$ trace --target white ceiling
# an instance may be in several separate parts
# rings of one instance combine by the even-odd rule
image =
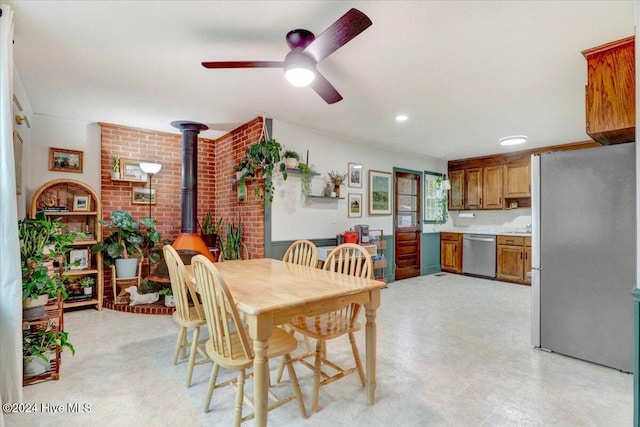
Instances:
[[[206,123],[213,129],[201,135],[212,139],[260,115],[360,141],[448,159],[454,159],[585,140],[584,86],[586,82],[586,62],[579,51],[634,34],[635,1],[594,1],[7,1],[14,9],[15,35],[14,54],[16,66],[36,114],[95,122],[99,121],[177,133],[169,124],[172,120],[192,120]],[[352,6],[362,11],[374,22],[370,28],[320,63],[318,68],[345,98],[340,102],[329,106],[309,88],[296,88],[287,83],[280,69],[207,70],[199,64],[203,61],[236,60],[283,60],[288,51],[284,38],[289,29],[304,28],[318,35]],[[496,144],[499,137],[514,134],[529,135],[529,145],[509,149]],[[409,115],[409,121],[398,125],[393,118],[400,112]]]

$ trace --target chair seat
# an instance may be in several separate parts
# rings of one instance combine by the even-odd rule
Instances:
[[[206,348],[207,354],[214,359],[214,361],[224,368],[236,370],[241,369],[247,369],[253,365],[253,360],[244,356],[238,333],[235,333],[231,335],[233,353],[228,357],[224,357],[213,349],[213,341],[209,338],[206,343]],[[293,336],[279,328],[274,328],[273,335],[269,338],[268,343],[267,359],[275,358],[292,352],[296,349],[298,342]],[[245,332],[248,336],[248,331],[245,327]],[[252,340],[249,344],[253,345]]]
[[[205,325],[207,320],[204,318],[201,319],[198,314],[197,310],[195,306],[191,306],[188,311],[188,319],[182,319],[179,315],[178,311],[174,311],[173,316],[174,321],[179,325],[187,328]]]
[[[351,321],[348,317],[335,315],[335,313],[331,312],[312,317],[299,316],[291,320],[289,324],[293,329],[311,338],[328,340],[342,335],[346,333],[359,331],[361,327],[360,323],[356,321],[350,326]]]

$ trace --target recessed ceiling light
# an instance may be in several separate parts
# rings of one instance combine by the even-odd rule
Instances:
[[[395,120],[399,122],[403,122],[408,120],[408,116],[404,115],[397,115],[395,119]]]
[[[528,137],[525,135],[512,135],[514,136],[509,136],[501,138],[499,140],[500,145],[514,145],[521,144],[526,142]]]

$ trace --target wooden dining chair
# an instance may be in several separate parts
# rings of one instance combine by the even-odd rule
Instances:
[[[210,337],[205,344],[206,352],[214,362],[205,400],[204,411],[208,412],[214,390],[227,385],[233,385],[236,389],[234,425],[239,427],[242,422],[254,418],[254,412],[243,416],[243,400],[253,407],[253,403],[244,393],[246,370],[253,365],[253,346],[242,323],[234,300],[226,284],[213,263],[201,254],[192,258],[192,266],[198,292],[201,296]],[[268,410],[274,409],[296,398],[303,418],[308,417],[290,354],[297,346],[297,341],[289,334],[278,328],[274,328],[272,336],[268,339],[267,359],[284,356],[292,383],[293,393],[286,397],[278,398],[270,389],[268,394],[273,403],[268,406]],[[237,378],[216,384],[219,367],[238,371]]]
[[[283,256],[283,261],[289,263],[311,267],[315,268],[317,266],[318,254],[317,248],[315,244],[309,240],[301,239],[291,244]],[[297,342],[304,342],[308,352],[312,351],[311,343],[308,336],[303,335],[303,338]],[[283,360],[280,366],[277,375],[277,381],[279,382],[284,371],[285,365]],[[288,325],[283,325],[284,330],[293,334],[296,332]]]
[[[285,262],[312,267],[317,267],[318,253],[316,245],[312,241],[301,239],[303,240],[298,240],[289,246],[283,257],[283,261]]]
[[[168,268],[172,290],[175,300],[175,310],[173,314],[173,319],[180,326],[173,357],[173,365],[177,364],[178,357],[185,358],[187,348],[190,348],[189,354],[186,385],[190,388],[194,366],[211,362],[204,348],[205,340],[200,340],[200,327],[206,324],[204,312],[183,262],[176,250],[170,245],[163,245],[164,258]],[[193,328],[193,335],[190,343],[187,338],[189,328]],[[200,358],[196,362],[196,353],[200,354]],[[189,305],[189,295],[193,304]]]
[[[361,309],[361,304],[351,303],[341,309],[311,317],[299,316],[293,319],[289,324],[295,331],[316,340],[315,352],[311,352],[295,357],[293,361],[299,361],[314,372],[314,385],[312,407],[312,411],[318,411],[319,390],[321,386],[328,384],[357,371],[363,387],[365,384],[365,375],[356,343],[354,333],[360,330],[361,326],[357,319]],[[348,275],[371,279],[373,275],[373,261],[366,249],[356,244],[346,243],[339,246],[329,253],[322,269]],[[326,341],[343,336],[348,335],[352,350],[355,363],[354,367],[346,369],[327,359],[326,354]],[[305,359],[314,357],[313,365]],[[331,368],[330,372],[325,368]]]

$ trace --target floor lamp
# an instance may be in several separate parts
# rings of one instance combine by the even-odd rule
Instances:
[[[149,179],[149,220],[152,216],[152,179],[154,174],[158,173],[161,169],[162,165],[157,163],[140,162],[140,166],[141,170],[148,175]],[[149,257],[148,266],[148,276],[152,275],[151,274],[151,261]]]

